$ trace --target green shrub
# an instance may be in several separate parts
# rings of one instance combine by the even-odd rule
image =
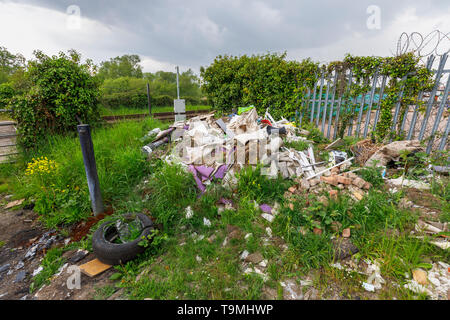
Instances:
[[[134,109],[147,107],[148,103],[148,98],[146,93],[126,92],[116,92],[118,93],[106,94],[102,95],[100,102],[102,106],[111,109],[119,109],[123,107],[126,108],[134,108]]]
[[[11,98],[13,98],[15,94],[15,91],[12,84],[10,83],[2,83],[4,84],[0,84],[0,109],[9,109],[9,105]]]
[[[31,85],[30,90],[24,94],[15,98],[15,107],[13,115],[18,124],[19,142],[24,148],[32,148],[47,134],[64,133],[75,131],[78,123],[77,117],[85,123],[95,123],[99,117],[97,108],[99,93],[99,84],[96,78],[91,75],[92,66],[89,62],[85,64],[80,63],[80,55],[74,51],[69,51],[69,56],[61,52],[58,56],[49,57],[39,51],[35,51],[36,60],[30,61],[26,75]]]
[[[258,166],[257,168],[247,167],[236,174],[238,181],[237,187],[239,196],[244,197],[251,200],[255,200],[260,203],[272,203],[283,200],[283,196],[285,192],[293,183],[279,176],[276,180],[271,180],[266,176],[261,173],[261,167]]]
[[[311,88],[314,84],[317,65],[308,59],[300,62],[286,60],[286,54],[268,54],[264,55],[254,55],[250,57],[246,55],[240,57],[228,56],[218,56],[208,68],[201,68],[201,75],[203,79],[203,89],[213,104],[213,108],[225,112],[229,112],[234,108],[255,105],[259,113],[264,113],[268,107],[273,117],[278,117],[282,115],[286,117],[294,116],[299,104],[297,98],[304,90],[304,85],[308,84]]]
[[[153,107],[154,106],[158,107],[169,106],[173,106],[174,104],[174,98],[170,96],[166,95],[164,95],[160,96],[152,97],[151,102]]]
[[[25,153],[23,158],[19,158],[17,164],[0,165],[0,183],[6,182],[10,187],[10,191],[19,197],[35,203],[35,211],[39,213],[45,224],[49,227],[68,225],[86,218],[91,214],[91,207],[82,154],[78,138],[65,135],[55,135],[47,137],[46,143],[41,145],[39,149],[30,150]],[[105,207],[114,207],[115,212],[127,205],[127,199],[135,194],[133,190],[143,177],[149,174],[151,169],[148,165],[141,151],[142,143],[140,139],[150,130],[156,127],[164,129],[167,125],[152,119],[137,122],[129,121],[116,124],[111,128],[95,128],[92,132],[98,174]]]
[[[181,219],[185,217],[185,208],[195,201],[197,193],[196,184],[193,175],[184,171],[180,166],[171,166],[161,162],[157,163],[155,168],[153,169],[154,173],[149,181],[148,188],[149,204],[152,206],[148,208],[151,212],[152,216],[156,218],[157,222],[162,224],[167,232],[171,234],[174,232],[174,227]]]

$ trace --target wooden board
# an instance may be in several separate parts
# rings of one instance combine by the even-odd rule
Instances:
[[[81,272],[90,277],[93,277],[98,275],[111,268],[113,266],[104,264],[97,259],[96,259],[80,266],[80,268]]]

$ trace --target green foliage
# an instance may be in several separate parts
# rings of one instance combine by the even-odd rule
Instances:
[[[307,139],[316,143],[317,144],[324,143],[328,142],[324,135],[319,128],[314,125],[314,124],[309,122],[305,122],[302,127],[310,133],[307,135]]]
[[[432,73],[419,63],[420,59],[411,52],[400,56],[383,58],[379,57],[356,57],[349,54],[341,61],[335,61],[320,67],[318,63],[313,63],[310,59],[301,62],[285,61],[285,55],[269,54],[249,57],[245,55],[240,57],[226,56],[218,56],[208,68],[201,68],[201,75],[203,79],[203,89],[211,101],[215,109],[225,113],[229,112],[234,108],[252,105],[256,105],[258,113],[264,113],[266,109],[270,107],[271,114],[276,117],[293,117],[297,110],[306,112],[306,118],[312,118],[308,109],[309,103],[300,108],[300,103],[307,93],[307,89],[312,90],[319,75],[323,73],[325,78],[330,78],[333,71],[340,72],[337,82],[337,95],[343,97],[338,128],[339,137],[343,137],[350,123],[355,121],[355,112],[360,105],[356,98],[365,96],[370,90],[372,83],[372,79],[378,67],[379,74],[388,76],[389,81],[384,93],[386,95],[381,104],[380,120],[377,126],[377,136],[379,140],[383,140],[389,132],[389,137],[398,136],[402,134],[399,130],[400,125],[392,131],[392,109],[398,101],[400,92],[404,87],[404,95],[401,102],[400,117],[398,123],[401,124],[407,105],[423,103],[417,100],[419,91],[429,89],[432,84]],[[352,85],[348,88],[348,79],[345,74],[348,70],[352,70],[353,74]],[[319,92],[315,93],[317,100]],[[328,88],[324,87],[323,92]]]
[[[0,84],[0,109],[10,109],[9,105],[11,100],[14,96],[16,92],[12,84],[13,83],[6,82],[8,83],[4,83]]]
[[[80,64],[80,55],[74,51],[69,51],[69,56],[61,52],[58,56],[48,57],[39,51],[35,51],[36,60],[30,61],[26,75],[31,84],[31,88],[25,94],[15,97],[13,118],[17,120],[21,146],[27,148],[32,148],[43,139],[46,134],[61,134],[76,130],[78,122],[77,117],[85,123],[95,124],[99,116],[97,106],[99,91],[98,81],[91,75],[92,65],[89,61],[85,64]]]
[[[6,181],[10,187],[10,192],[35,203],[35,211],[39,213],[47,226],[52,227],[63,225],[69,225],[88,217],[91,212],[89,194],[81,150],[78,138],[74,137],[56,135],[47,138],[47,142],[38,150],[29,150],[15,165],[0,165],[0,181]],[[113,206],[116,211],[127,205],[126,199],[132,195],[135,187],[141,180],[145,176],[151,172],[140,149],[142,145],[141,138],[151,129],[157,127],[164,129],[167,125],[153,119],[147,119],[139,122],[123,122],[116,124],[112,127],[95,128],[92,133],[99,178],[101,185],[103,199],[106,207]],[[42,170],[37,174],[27,175],[27,163],[42,156],[56,162],[58,168],[50,170]]]
[[[303,141],[301,139],[300,141],[290,142],[285,142],[285,147],[288,148],[292,148],[298,151],[304,151],[308,149],[310,145],[307,141]]]
[[[268,107],[273,117],[278,117],[282,115],[286,117],[294,116],[299,105],[297,97],[301,98],[306,85],[312,86],[316,77],[315,72],[317,65],[308,59],[300,62],[286,60],[286,54],[268,54],[248,56],[244,55],[239,57],[229,56],[218,56],[208,68],[201,67],[201,76],[203,80],[203,89],[213,104],[214,108],[223,112],[231,112],[232,108],[244,107],[250,105],[255,105],[259,113],[264,113]]]
[[[6,48],[0,46],[0,84],[7,82],[11,80],[11,76],[19,70],[24,67],[25,63],[25,59],[22,55],[18,54],[13,54],[9,52]],[[1,95],[0,98],[1,100]]]
[[[383,168],[379,167],[367,167],[363,168],[357,172],[359,176],[366,181],[370,183],[376,188],[378,188],[384,185],[384,181],[382,177],[382,174]]]
[[[142,68],[139,64],[142,61],[138,55],[124,55],[120,57],[111,58],[109,61],[101,62],[98,75],[100,79],[104,80],[107,79],[116,79],[122,77],[130,77],[141,78],[143,77]]]
[[[284,192],[292,185],[292,182],[286,180],[279,176],[276,180],[270,180],[267,176],[262,174],[260,165],[255,170],[251,166],[245,168],[237,173],[236,176],[238,180],[237,188],[239,196],[244,197],[250,200],[255,200],[259,203],[273,203],[276,201],[282,201]]]
[[[171,234],[177,224],[184,215],[185,208],[191,204],[195,199],[197,194],[196,185],[193,175],[184,171],[178,166],[171,166],[166,164],[159,160],[154,166],[154,173],[151,177],[147,186],[148,190],[149,204],[151,204],[150,210],[157,223],[161,223],[164,227],[167,233]]]
[[[150,89],[151,106],[173,106],[173,100],[177,98],[176,81],[176,74],[160,71],[154,75],[150,74],[146,74],[146,78],[123,77],[105,80],[101,88],[101,102],[102,106],[110,109],[115,109],[123,107],[130,108],[142,108],[148,106],[147,87],[147,83],[149,83]],[[201,99],[201,93],[198,78],[189,70],[180,75],[180,89],[181,99],[186,99],[186,105],[198,105],[205,104],[208,102]]]
[[[41,265],[43,269],[40,273],[33,278],[33,281],[30,286],[30,293],[33,293],[40,288],[43,284],[50,284],[50,278],[57,272],[59,268],[63,266],[64,262],[64,258],[62,257],[63,249],[59,248],[51,248],[47,253],[42,261]]]

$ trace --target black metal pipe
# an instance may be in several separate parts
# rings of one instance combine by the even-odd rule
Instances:
[[[79,136],[80,143],[82,151],[85,168],[92,207],[94,215],[96,216],[104,212],[104,208],[98,176],[93,145],[90,126],[85,124],[77,125],[77,129]]]

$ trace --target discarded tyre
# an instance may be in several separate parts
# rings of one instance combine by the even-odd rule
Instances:
[[[152,220],[144,214],[139,213],[137,214],[128,214],[124,216],[127,219],[132,219],[134,218],[140,222],[142,228],[141,228],[139,236],[129,242],[118,243],[112,242],[119,237],[119,231],[117,227],[117,223],[111,222],[106,222],[100,226],[93,236],[92,243],[94,253],[101,262],[111,265],[116,265],[125,263],[133,259],[145,250],[145,247],[139,245],[139,243],[142,239],[142,237],[146,237],[150,235],[154,229]]]

